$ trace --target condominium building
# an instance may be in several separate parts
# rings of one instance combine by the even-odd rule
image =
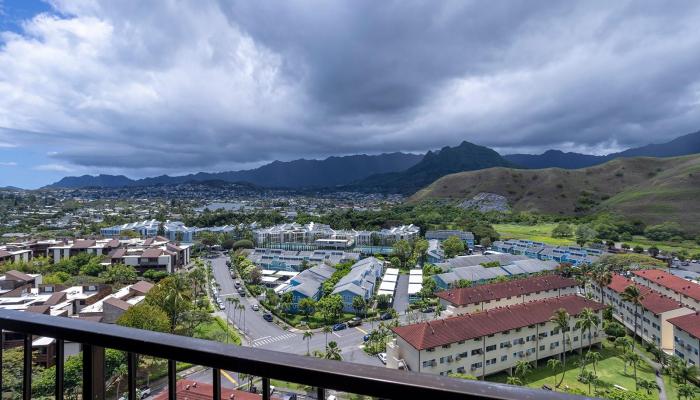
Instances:
[[[643,285],[651,288],[682,303],[693,310],[700,311],[700,284],[698,284],[658,269],[650,269],[646,270],[638,270],[632,271],[634,280]]]
[[[141,237],[153,237],[157,235],[161,222],[154,219],[150,220],[147,220],[129,223],[102,228],[100,230],[100,235],[107,237],[118,237],[123,235],[127,231],[137,232]]]
[[[329,225],[311,222],[304,225],[296,223],[288,223],[254,230],[253,234],[256,245],[262,247],[271,247],[280,246],[286,244],[305,244],[309,245],[314,244],[317,239],[328,239],[336,237],[336,231],[332,229]]]
[[[693,313],[670,319],[667,321],[674,326],[674,354],[684,360],[691,365],[700,366],[700,312]]]
[[[7,263],[28,262],[32,257],[32,251],[28,249],[15,247],[10,245],[11,246],[0,246],[0,264]]]
[[[591,264],[604,254],[602,250],[594,248],[587,248],[571,246],[551,246],[541,242],[517,239],[502,241],[496,241],[492,244],[491,249],[498,252],[521,255],[542,260],[551,260],[560,263],[568,263],[576,266],[584,264]]]
[[[386,229],[382,229],[379,231],[357,231],[355,241],[357,246],[391,246],[396,242],[402,240],[412,241],[418,239],[420,235],[420,227],[411,224],[409,225],[403,225]]]
[[[359,261],[352,266],[350,272],[339,280],[332,293],[340,295],[343,301],[343,312],[354,312],[353,303],[354,298],[359,297],[367,302],[374,294],[377,281],[382,275],[383,269],[383,263],[379,260],[373,257],[369,257]]]
[[[445,316],[459,315],[481,311],[555,297],[578,294],[579,285],[576,280],[555,275],[544,275],[509,281],[462,288],[457,288],[435,293],[443,307]]]
[[[637,333],[645,341],[656,345],[668,352],[673,352],[673,326],[669,323],[669,319],[684,315],[693,313],[694,311],[686,307],[674,298],[666,296],[648,287],[643,286],[616,273],[612,278],[611,282],[603,291],[604,303],[612,305],[614,318],[621,322],[628,330],[633,331],[635,326],[635,308],[633,304],[622,299],[622,294],[628,286],[634,285],[639,289],[643,296],[641,303],[637,310]],[[594,285],[594,295],[600,298],[600,289]]]
[[[577,295],[570,295],[492,309],[486,311],[393,328],[397,338],[387,345],[387,368],[403,368],[419,372],[444,375],[452,373],[465,373],[481,377],[513,368],[519,360],[534,362],[544,358],[556,356],[563,351],[562,334],[551,319],[557,310],[564,309],[571,317],[566,340],[566,351],[575,350],[590,343],[597,344],[602,340],[599,326],[584,334],[575,328],[576,317],[586,308],[593,310],[601,318],[602,304]]]
[[[342,262],[359,260],[361,254],[354,252],[348,252],[337,250],[325,250],[303,251],[287,250],[268,248],[256,248],[246,257],[256,265],[264,269],[301,272],[303,266],[313,266],[321,264],[335,265]]]
[[[428,240],[436,240],[443,241],[450,237],[455,236],[462,240],[469,249],[474,249],[474,236],[472,232],[456,230],[427,230],[424,237]]]

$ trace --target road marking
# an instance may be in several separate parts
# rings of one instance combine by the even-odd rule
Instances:
[[[238,385],[238,382],[227,373],[226,371],[222,370],[220,371],[223,376],[229,380],[232,384],[237,385]]]
[[[355,329],[356,329],[362,333],[364,334],[368,334],[368,332],[367,332],[361,328],[359,327],[355,327]]]
[[[253,340],[251,347],[260,347],[272,343],[297,337],[299,335],[292,333],[285,334],[273,337],[269,336]]]
[[[331,332],[336,336],[340,338],[341,336],[342,338],[342,336],[338,334],[338,333],[334,331],[335,332]]]

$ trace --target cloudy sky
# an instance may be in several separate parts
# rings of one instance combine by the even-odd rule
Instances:
[[[506,1],[315,1],[37,0],[0,0],[0,186],[38,187],[70,174],[121,173],[133,177],[248,168],[270,161],[392,151],[421,152],[466,140],[495,148],[502,153],[537,152],[552,148],[601,154],[651,142],[660,142],[700,129],[700,1]]]

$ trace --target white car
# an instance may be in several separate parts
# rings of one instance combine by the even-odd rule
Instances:
[[[259,306],[256,302],[256,304],[252,304],[251,306],[252,310],[257,311],[259,311]]]
[[[386,353],[380,353],[377,355],[380,361],[384,364],[386,364],[386,357],[387,359]]]

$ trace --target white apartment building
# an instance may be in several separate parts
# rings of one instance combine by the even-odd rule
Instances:
[[[535,362],[544,358],[558,356],[563,350],[562,335],[551,319],[557,310],[564,309],[571,315],[569,331],[565,334],[566,350],[570,351],[588,345],[588,331],[585,338],[579,330],[575,330],[576,317],[586,308],[594,310],[601,317],[602,304],[576,295],[570,295],[488,310],[480,312],[393,328],[397,338],[387,345],[387,368],[405,368],[413,371],[444,375],[451,373],[465,373],[481,377],[513,368],[519,360]],[[601,326],[593,329],[590,334],[591,344],[597,344],[602,340]]]
[[[700,313],[697,312],[670,319],[668,322],[674,326],[674,354],[684,360],[691,365],[700,366]]]
[[[420,235],[420,228],[412,224],[408,225],[403,225],[387,229],[382,229],[379,231],[356,231],[355,243],[359,246],[390,246],[394,243],[401,240],[406,240],[410,241],[418,239]]]
[[[682,303],[693,310],[700,311],[700,284],[695,283],[676,276],[665,271],[657,269],[650,269],[646,270],[638,270],[632,271],[634,280],[639,283],[652,289],[662,294],[673,298]]]
[[[612,305],[614,318],[621,322],[629,330],[634,332],[634,321],[635,309],[634,305],[623,300],[621,295],[628,286],[635,285],[644,296],[637,311],[637,333],[646,342],[655,344],[668,353],[673,351],[674,338],[673,326],[669,323],[669,319],[694,313],[694,311],[686,307],[675,299],[664,295],[648,287],[643,286],[620,275],[614,274],[611,283],[603,290],[604,303]],[[599,289],[594,286],[595,297],[600,297]]]
[[[579,285],[576,280],[554,275],[548,275],[536,276],[504,282],[481,285],[464,288],[457,288],[435,293],[444,309],[443,316],[449,316],[467,314],[502,307],[550,298],[578,294]]]

